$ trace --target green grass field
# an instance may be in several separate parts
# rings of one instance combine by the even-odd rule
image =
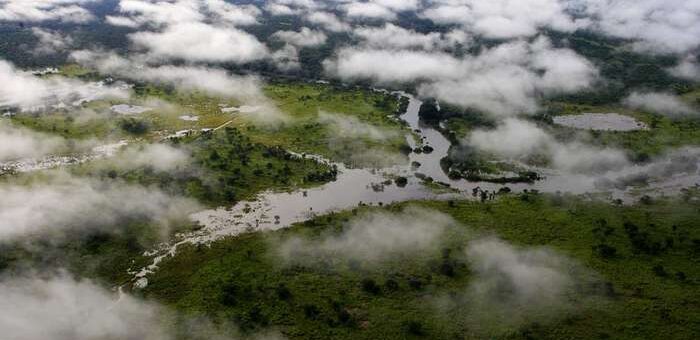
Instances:
[[[405,136],[409,131],[395,117],[399,101],[393,96],[362,89],[339,89],[323,84],[289,83],[279,83],[266,86],[265,93],[291,120],[273,128],[256,127],[248,120],[243,117],[234,120],[234,124],[238,126],[254,141],[269,145],[280,146],[296,152],[317,154],[336,161],[351,163],[353,154],[369,150],[380,152],[399,154],[402,146],[406,145]],[[318,120],[321,112],[334,116],[351,117],[357,121],[385,132],[390,137],[380,140],[374,140],[365,136],[342,136],[329,125]]]

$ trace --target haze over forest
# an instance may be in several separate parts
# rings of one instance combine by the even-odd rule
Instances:
[[[700,1],[673,0],[0,0],[0,337],[15,340],[198,339],[697,339],[700,331]]]

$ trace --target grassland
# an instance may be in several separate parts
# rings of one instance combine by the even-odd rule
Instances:
[[[447,339],[470,338],[537,339],[586,339],[595,338],[628,339],[654,338],[691,339],[700,332],[700,298],[698,257],[700,241],[697,200],[648,202],[633,206],[620,206],[570,197],[525,194],[505,197],[485,204],[473,202],[422,202],[410,203],[450,214],[464,227],[449,233],[439,248],[375,265],[332,258],[321,258],[317,266],[283,266],[275,254],[276,240],[299,235],[315,238],[325,232],[339,233],[353,216],[378,208],[366,208],[322,217],[279,232],[249,234],[216,242],[210,246],[194,246],[183,248],[178,255],[165,261],[143,293],[187,313],[206,315],[216,320],[235,321],[246,333],[271,328],[279,329],[291,339],[351,339],[414,338]],[[459,296],[473,277],[470,267],[459,254],[475,234],[495,234],[508,241],[521,246],[548,246],[575,259],[601,276],[607,287],[605,301],[573,314],[523,325],[492,330],[487,334],[476,330],[459,310],[441,314],[434,304],[436,296]],[[398,212],[409,203],[380,208]]]
[[[212,207],[233,204],[238,201],[252,199],[259,193],[266,190],[286,191],[319,185],[335,179],[337,172],[333,167],[308,158],[295,157],[282,149],[251,142],[249,138],[236,129],[228,127],[218,131],[197,136],[172,140],[172,145],[177,148],[181,148],[190,155],[187,163],[170,172],[159,172],[148,166],[121,169],[108,161],[85,165],[75,170],[78,174],[108,178],[116,178],[147,186],[156,186],[170,194],[188,196]]]
[[[242,131],[247,131],[252,140],[268,145],[280,146],[297,152],[322,155],[335,161],[350,163],[353,154],[370,150],[398,154],[406,145],[405,136],[408,132],[396,116],[399,103],[397,97],[364,89],[342,89],[324,84],[294,83],[278,83],[267,86],[264,93],[292,120],[274,128],[257,128],[243,117],[235,120],[235,124],[246,126]],[[377,140],[363,136],[348,135],[342,137],[343,131],[338,131],[318,119],[321,112],[342,117],[351,117],[361,123],[379,129],[391,137],[385,139]]]
[[[264,92],[280,111],[285,119],[271,124],[262,124],[250,115],[222,111],[222,107],[236,107],[242,104],[235,100],[215,97],[197,92],[181,92],[169,87],[150,84],[136,84],[133,89],[134,95],[130,100],[101,100],[84,104],[79,110],[68,113],[62,110],[40,114],[23,113],[11,118],[15,124],[73,139],[135,139],[158,140],[177,131],[211,129],[229,122],[255,142],[272,147],[280,147],[300,153],[317,154],[336,161],[352,164],[357,153],[398,155],[407,148],[405,136],[409,132],[396,116],[400,101],[394,96],[374,91],[355,88],[338,88],[330,85],[295,82],[270,84],[265,87]],[[320,118],[323,114],[376,130],[380,136],[357,135]],[[143,106],[152,110],[136,115],[121,115],[110,111],[112,105],[125,103]],[[67,68],[70,74],[82,75],[86,70]],[[188,121],[181,119],[183,115],[197,116],[198,121]]]

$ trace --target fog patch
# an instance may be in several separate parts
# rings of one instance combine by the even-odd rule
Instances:
[[[61,107],[69,105],[78,106],[85,102],[90,101],[109,98],[125,99],[129,97],[128,87],[107,85],[103,82],[87,83],[79,80],[56,76],[39,77],[27,72],[16,69],[11,63],[0,60],[0,83],[13,85],[0,87],[0,107],[18,108],[23,111],[31,111],[44,110],[49,106]]]
[[[680,63],[674,67],[667,70],[670,74],[677,77],[693,81],[700,81],[700,64],[697,57],[688,56],[682,59]]]
[[[392,48],[401,49],[416,48],[429,51],[436,50],[441,50],[449,48],[453,48],[459,45],[463,46],[468,44],[472,41],[467,34],[459,30],[454,30],[446,33],[432,32],[425,34],[410,30],[389,23],[384,26],[379,28],[369,27],[362,27],[354,30],[353,34],[363,39],[368,46],[375,48]]]
[[[38,41],[32,52],[38,55],[49,55],[67,51],[74,45],[73,39],[69,36],[64,35],[58,32],[35,27],[33,27],[32,32]]]
[[[520,41],[505,43],[489,49],[485,49],[478,55],[459,58],[447,53],[406,50],[356,48],[345,48],[338,51],[336,57],[323,61],[327,74],[350,80],[369,79],[381,84],[404,83],[418,83],[418,91],[422,96],[436,98],[446,103],[480,110],[503,116],[524,112],[531,113],[538,110],[537,96],[574,92],[587,88],[598,79],[598,72],[594,65],[571,50],[553,47],[547,38],[540,37],[531,43]]]
[[[597,277],[575,261],[546,247],[517,247],[497,238],[485,237],[469,242],[466,249],[466,257],[473,276],[461,299],[447,299],[442,301],[442,306],[460,311],[465,315],[470,328],[486,333],[507,332],[510,328],[534,322],[542,322],[561,318],[566,315],[588,307],[600,297],[597,287]]]
[[[0,162],[30,158],[38,158],[49,154],[67,150],[69,146],[68,142],[64,139],[60,137],[38,132],[20,127],[15,127],[11,125],[0,122]]]
[[[122,57],[114,53],[83,50],[72,52],[71,58],[82,65],[96,69],[102,73],[116,75],[140,81],[168,84],[185,91],[199,90],[215,95],[234,98],[242,100],[262,96],[260,81],[255,77],[231,75],[223,69],[198,66],[150,65],[147,60],[142,60],[136,57],[130,59]]]
[[[0,202],[0,240],[6,241],[25,236],[39,236],[44,235],[59,236],[69,232],[83,232],[91,230],[117,231],[120,224],[130,221],[150,221],[166,229],[175,223],[186,221],[188,214],[197,211],[200,207],[195,201],[186,198],[171,196],[156,188],[134,185],[119,181],[102,181],[94,179],[74,177],[66,174],[57,173],[42,181],[35,181],[23,185],[8,183],[0,185],[0,194],[3,198]]]
[[[301,63],[299,57],[299,49],[293,45],[289,44],[285,44],[282,48],[275,51],[271,54],[271,59],[275,66],[282,71],[286,72],[301,69]]]
[[[374,2],[352,2],[342,6],[343,9],[347,17],[355,19],[377,19],[391,21],[397,19],[396,13],[391,9]]]
[[[198,23],[181,23],[170,26],[161,32],[140,32],[134,33],[128,36],[136,46],[147,49],[149,54],[154,58],[173,59],[180,59],[199,62],[228,62],[243,63],[265,58],[268,54],[267,48],[253,36],[241,30],[233,28],[219,27],[197,22]]]
[[[0,289],[3,293],[0,297],[0,328],[8,339],[23,340],[49,339],[64,340],[137,339],[155,340],[198,339],[232,340],[231,334],[236,334],[235,329],[227,325],[217,325],[202,317],[184,317],[154,302],[143,300],[120,291],[111,291],[103,288],[91,281],[76,279],[63,272],[51,275],[28,275],[0,278]],[[284,339],[280,334],[273,333],[254,337],[254,339],[279,340]]]
[[[276,32],[272,35],[272,39],[279,40],[298,47],[310,47],[317,46],[325,44],[327,37],[323,32],[317,31],[312,30],[307,27],[302,27],[300,31],[280,31]]]
[[[647,111],[671,117],[693,116],[698,115],[699,111],[688,104],[678,97],[669,93],[651,92],[634,92],[622,101],[627,106],[633,108]]]
[[[29,22],[58,21],[70,23],[85,23],[95,19],[94,15],[80,5],[98,1],[99,0],[4,0],[0,5],[0,21]]]
[[[602,149],[586,145],[576,141],[565,143],[556,140],[544,130],[532,123],[513,118],[509,118],[503,121],[495,130],[476,130],[470,136],[467,142],[481,150],[492,153],[515,160],[520,160],[535,155],[543,155],[549,158],[552,166],[556,169],[570,172],[587,173],[602,173],[612,170],[622,168],[628,164],[625,154],[621,151],[607,148]]]
[[[317,120],[320,123],[328,126],[330,130],[327,141],[330,150],[352,168],[367,167],[378,169],[405,163],[408,158],[403,154],[386,150],[383,145],[401,135],[396,131],[379,127],[362,121],[354,116],[345,115],[320,111]]]
[[[700,7],[697,2],[682,0],[671,0],[667,1],[651,0],[631,1],[633,0],[617,1],[587,0],[577,3],[578,10],[577,14],[589,17],[591,21],[590,27],[611,36],[634,40],[633,47],[641,52],[651,52],[663,54],[672,53],[685,53],[693,50],[700,45]]]
[[[334,136],[338,136],[344,138],[366,138],[375,141],[384,141],[398,136],[399,134],[394,131],[377,127],[371,124],[362,121],[357,118],[358,117],[320,111],[318,115],[318,121],[323,124],[327,124],[331,127]]]
[[[315,11],[307,14],[304,19],[309,22],[318,25],[331,32],[345,32],[351,29],[350,25],[339,19],[335,14],[329,12]]]
[[[118,169],[132,169],[146,167],[161,172],[165,172],[172,171],[185,166],[189,163],[191,155],[187,151],[164,144],[148,144],[129,148],[116,155],[114,159],[109,162]]]
[[[221,0],[192,1],[188,0],[166,1],[134,0],[121,0],[118,8],[120,15],[107,16],[106,21],[113,25],[137,28],[143,26],[154,28],[161,28],[165,26],[183,23],[210,22],[220,25],[253,25],[258,23],[258,18],[261,14],[260,9],[252,5],[237,5]]]
[[[313,263],[323,259],[332,260],[355,260],[375,263],[399,256],[407,256],[431,249],[436,246],[441,236],[449,228],[455,224],[452,218],[444,214],[415,207],[410,207],[399,213],[375,212],[365,214],[355,218],[345,224],[340,232],[326,232],[317,237],[292,237],[285,240],[277,247],[278,254],[287,264],[294,264]]]
[[[458,24],[471,31],[489,38],[506,39],[534,36],[542,29],[553,29],[559,31],[570,32],[583,25],[567,13],[567,5],[558,0],[531,0],[527,1],[511,0],[493,0],[489,1],[471,0],[452,1],[448,0],[433,0],[430,7],[420,13],[422,17],[429,19],[438,24]]]
[[[693,147],[684,147],[679,149],[670,151],[663,155],[654,158],[645,164],[632,166],[598,179],[595,184],[597,188],[604,189],[611,189],[626,190],[633,187],[642,188],[650,188],[663,189],[668,185],[679,185],[682,187],[691,187],[697,184],[700,166],[700,149]]]

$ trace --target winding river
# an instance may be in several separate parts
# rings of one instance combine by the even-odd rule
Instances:
[[[354,169],[313,156],[320,161],[338,166],[339,172],[337,180],[316,188],[285,192],[263,192],[255,201],[241,202],[234,206],[202,211],[190,216],[203,227],[199,230],[178,235],[179,242],[168,244],[148,254],[154,258],[150,266],[134,272],[137,287],[144,287],[147,283],[147,275],[157,269],[157,264],[166,257],[174,254],[180,245],[188,243],[207,243],[228,236],[233,236],[246,232],[286,228],[295,223],[311,219],[315,216],[353,208],[361,204],[378,205],[413,200],[442,200],[471,197],[474,189],[497,191],[506,185],[450,179],[440,166],[440,160],[448,154],[451,142],[438,131],[421,123],[418,115],[422,102],[411,95],[400,93],[410,99],[407,111],[400,117],[420,138],[423,145],[429,145],[435,150],[430,153],[410,153],[409,164],[381,169]],[[605,174],[610,178],[583,174],[561,173],[545,169],[536,169],[546,177],[537,183],[507,184],[512,191],[535,190],[546,192],[566,192],[576,194],[595,192],[605,192],[612,198],[630,199],[630,191],[609,186],[600,187],[602,182],[648,170],[645,166],[626,168],[615,173]],[[663,182],[655,184],[657,193],[676,192],[682,188],[700,182],[700,177],[696,169],[679,177],[670,177]],[[417,172],[433,178],[437,182],[449,184],[450,188],[445,190],[437,190],[424,185],[422,180],[415,176]],[[407,185],[400,187],[387,179],[401,175],[409,179]],[[413,148],[418,146],[412,135],[406,138]],[[422,165],[417,169],[412,169],[411,162],[417,162]]]

